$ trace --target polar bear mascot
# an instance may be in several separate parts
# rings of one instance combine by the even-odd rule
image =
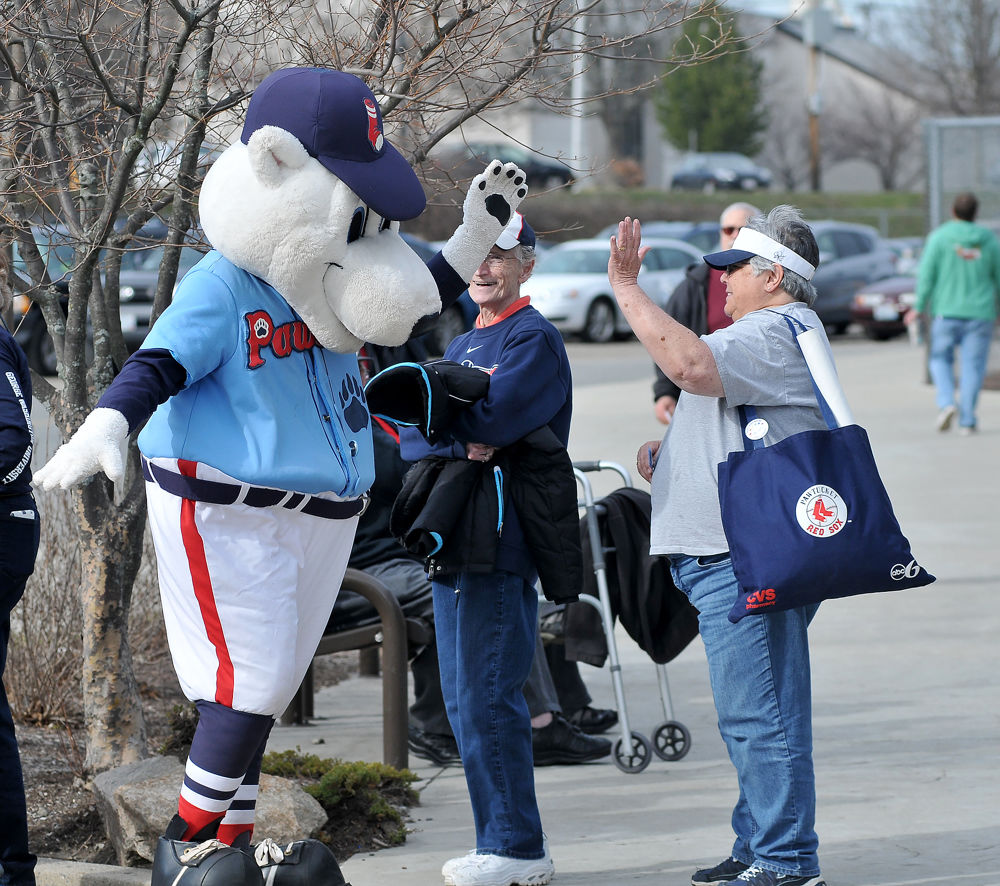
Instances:
[[[363,342],[394,346],[407,340],[417,322],[457,298],[527,192],[523,171],[495,160],[473,181],[463,207],[463,222],[438,255],[425,266],[399,236],[399,222],[419,215],[426,203],[419,181],[403,156],[385,140],[380,107],[366,84],[350,74],[327,69],[293,68],[270,74],[249,101],[240,141],[227,148],[206,175],[200,198],[200,221],[214,249],[184,277],[171,304],[76,433],[35,477],[41,489],[68,488],[101,470],[115,482],[123,478],[125,440],[137,429],[169,645],[180,685],[200,711],[176,814],[157,846],[151,886],[258,886],[262,883],[331,886],[344,882],[333,856],[323,845],[307,839],[281,848],[269,840],[250,847],[261,760],[272,724],[291,700],[309,665],[331,611],[374,470],[370,428],[355,352]]]

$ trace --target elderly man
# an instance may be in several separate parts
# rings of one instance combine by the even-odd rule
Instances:
[[[800,431],[825,428],[807,368],[783,315],[822,330],[822,323],[809,306],[816,293],[810,282],[820,255],[813,234],[794,207],[778,206],[765,217],[751,218],[729,249],[704,257],[707,265],[724,270],[725,310],[733,325],[700,337],[655,306],[636,281],[645,251],[640,247],[640,222],[625,218],[611,242],[609,279],[623,313],[659,367],[681,390],[675,414],[663,439],[642,445],[637,462],[640,473],[652,483],[651,554],[669,557],[675,583],[698,610],[720,729],[737,772],[740,795],[731,819],[736,838],[729,857],[714,867],[695,872],[693,886],[823,886],[817,854],[807,627],[816,609],[812,606],[741,619],[735,626],[727,617],[738,590],[719,510],[717,468],[730,452],[743,449],[739,406],[752,405],[766,424],[764,443],[771,444]]]
[[[666,307],[667,312],[676,320],[699,335],[713,332],[731,324],[732,320],[725,312],[726,291],[721,279],[721,272],[700,261],[688,267],[684,279],[676,286]],[[729,249],[739,232],[746,224],[749,218],[760,214],[760,210],[747,202],[736,202],[726,207],[720,215],[720,250]],[[665,425],[671,421],[677,402],[680,390],[657,366],[655,370],[656,377],[653,385],[654,413],[658,421]]]
[[[432,456],[483,463],[489,470],[492,497],[472,498],[473,512],[461,527],[473,535],[449,546],[449,537],[431,560],[435,625],[442,686],[448,717],[461,754],[475,820],[476,851],[447,861],[442,870],[446,886],[503,886],[548,883],[555,871],[542,830],[534,788],[531,723],[522,688],[531,668],[537,625],[536,570],[542,567],[532,542],[539,525],[507,505],[513,479],[506,449],[542,432],[565,459],[569,478],[574,540],[578,533],[574,482],[566,453],[573,399],[570,366],[560,334],[519,292],[534,267],[535,232],[517,212],[473,276],[469,291],[480,312],[474,329],[451,342],[444,357],[490,374],[488,394],[460,414],[441,441],[430,445],[412,427],[400,431],[401,455],[410,462]],[[493,552],[490,572],[481,560],[488,545]],[[494,512],[499,497],[499,520]]]

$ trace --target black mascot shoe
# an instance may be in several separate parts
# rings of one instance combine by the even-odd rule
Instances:
[[[151,876],[151,886],[262,886],[263,878],[260,869],[250,854],[227,845],[213,838],[209,839],[186,841],[177,838],[186,831],[186,824],[179,816],[175,816],[163,837],[159,838],[154,857]]]
[[[313,839],[297,841],[281,846],[267,837],[254,848],[254,858],[261,872],[265,886],[348,886],[332,852],[325,844]]]

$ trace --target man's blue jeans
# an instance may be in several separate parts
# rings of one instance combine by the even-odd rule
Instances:
[[[518,576],[503,572],[460,574],[433,583],[435,626],[442,686],[447,712],[461,755],[474,816],[477,852],[523,859],[535,859],[543,857],[543,837],[535,793],[530,717],[522,689],[531,669],[537,628],[537,592]]]
[[[929,358],[929,370],[937,391],[937,407],[942,409],[955,404],[954,353],[956,347],[960,349],[959,392],[958,400],[959,424],[964,427],[976,427],[976,405],[986,372],[991,340],[995,323],[991,320],[969,319],[935,316],[931,326],[931,348]]]
[[[727,617],[739,590],[728,554],[705,557],[670,556],[673,579],[699,612],[699,628],[706,651],[720,731],[737,772],[740,794],[731,819],[736,838],[731,855],[746,864],[755,863],[781,874],[811,876],[819,873],[815,819],[815,788],[812,753],[811,696],[807,627],[817,607],[750,616],[733,625]]]

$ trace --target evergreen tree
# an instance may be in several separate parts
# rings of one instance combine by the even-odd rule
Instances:
[[[691,19],[684,27],[683,35],[673,49],[675,58],[694,58],[708,53],[709,60],[674,68],[662,77],[654,97],[657,116],[666,137],[676,147],[683,150],[693,147],[700,151],[732,151],[754,156],[761,150],[761,137],[767,126],[767,116],[761,104],[761,83],[763,64],[754,58],[736,29],[733,15],[720,5],[710,5],[703,16]]]

